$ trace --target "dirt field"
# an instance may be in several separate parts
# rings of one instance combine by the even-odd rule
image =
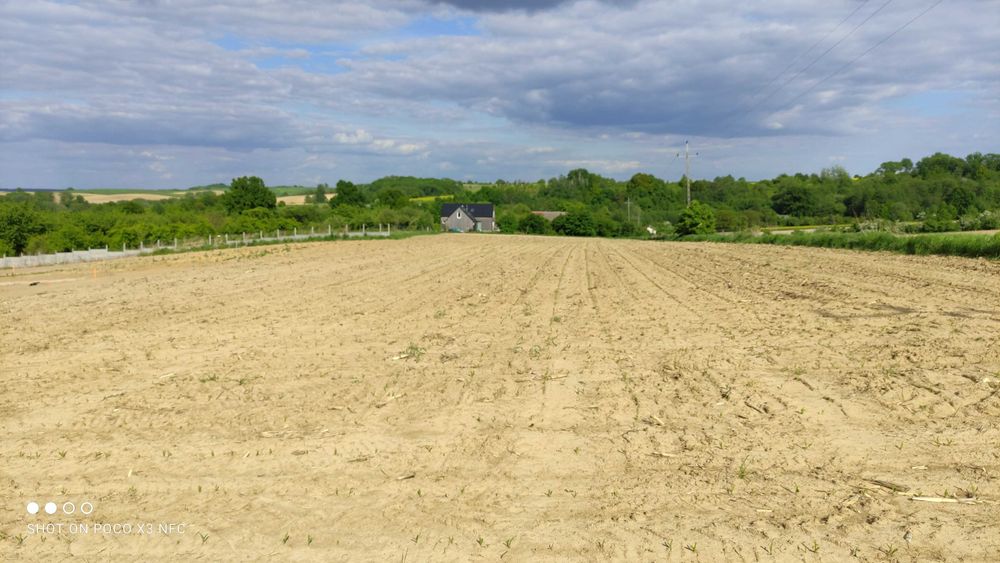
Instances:
[[[97,204],[113,202],[130,201],[138,200],[157,201],[172,199],[177,196],[172,193],[162,194],[140,193],[101,194],[86,193],[79,193],[88,203]]]
[[[798,248],[476,235],[444,235],[403,240],[319,243],[176,255],[0,274],[0,432],[0,559],[169,560],[422,561],[788,561],[988,561],[1000,554],[1000,262]],[[55,515],[26,513],[29,501],[57,503]],[[94,513],[62,515],[66,501],[81,507],[86,500]],[[87,534],[68,532],[73,523],[92,527]],[[62,532],[37,527],[39,523],[65,524]]]

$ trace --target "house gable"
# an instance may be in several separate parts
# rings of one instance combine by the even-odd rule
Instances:
[[[495,230],[495,210],[493,204],[489,203],[469,204],[448,203],[441,206],[441,222],[443,230],[472,231],[491,232]]]

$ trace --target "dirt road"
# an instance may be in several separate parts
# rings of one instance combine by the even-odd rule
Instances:
[[[0,497],[0,559],[33,560],[42,556],[105,559],[363,561],[765,560],[985,561],[1000,554],[1000,266],[997,262],[751,245],[692,244],[509,236],[445,235],[402,240],[318,243],[153,257],[0,275]],[[57,503],[55,515],[26,513],[30,501]]]

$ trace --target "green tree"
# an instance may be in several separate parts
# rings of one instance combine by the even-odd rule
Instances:
[[[715,232],[716,219],[714,212],[711,207],[696,200],[694,200],[681,214],[676,226],[676,233],[681,236],[696,234],[710,234]]]
[[[326,194],[329,187],[326,183],[319,183],[316,188],[315,193],[312,199],[312,202],[317,203],[326,203],[327,199]]]
[[[394,188],[385,188],[379,191],[376,197],[378,204],[395,209],[406,207],[409,203],[409,198],[401,189],[392,187]]]
[[[267,188],[261,178],[254,176],[233,179],[229,189],[222,195],[222,203],[228,213],[233,214],[239,214],[246,210],[257,208],[274,209],[277,203],[275,194]]]
[[[529,234],[547,234],[552,232],[552,226],[548,220],[541,216],[533,213],[526,215],[520,222],[519,229],[523,232]]]
[[[365,196],[357,186],[351,182],[343,180],[338,180],[336,187],[336,196],[330,200],[330,207],[349,206],[355,206],[360,207],[365,205]]]
[[[44,226],[37,214],[32,211],[28,206],[23,204],[13,205],[0,205],[0,240],[7,244],[5,250],[10,250],[15,255],[24,252],[31,237],[44,231]]]
[[[593,218],[588,212],[571,212],[556,218],[552,223],[552,228],[558,233],[568,236],[595,236],[597,233]]]
[[[812,215],[817,203],[815,193],[806,185],[793,178],[787,177],[783,179],[781,189],[772,198],[772,207],[777,214],[795,216],[799,217]]]

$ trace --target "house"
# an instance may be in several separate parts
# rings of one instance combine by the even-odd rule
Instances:
[[[532,211],[531,213],[542,217],[551,222],[560,216],[567,214],[563,211]]]
[[[495,220],[495,212],[494,205],[490,203],[464,204],[447,203],[442,205],[441,214],[441,222],[442,230],[454,232],[467,232],[471,231],[484,232],[492,232],[497,230]]]

